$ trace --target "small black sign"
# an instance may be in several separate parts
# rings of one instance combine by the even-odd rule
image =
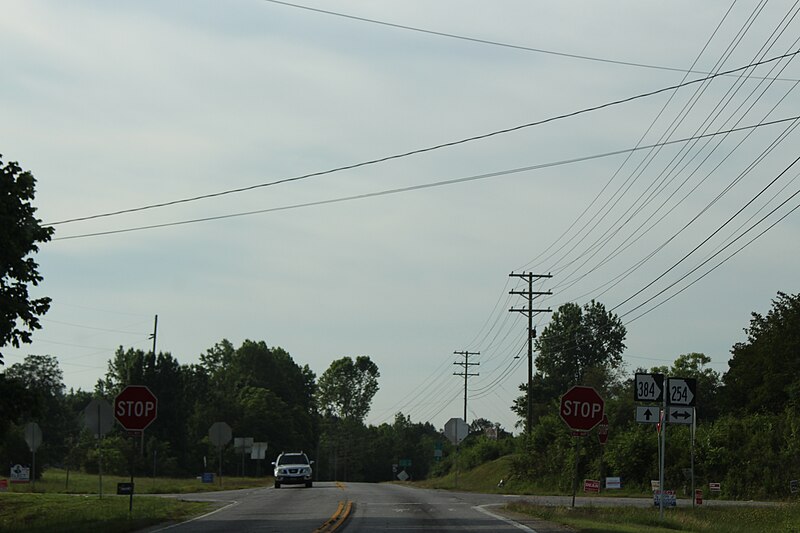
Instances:
[[[117,495],[132,495],[134,492],[134,483],[127,482],[125,483],[117,483]]]

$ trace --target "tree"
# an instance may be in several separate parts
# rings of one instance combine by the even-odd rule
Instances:
[[[800,322],[800,294],[790,295],[779,292],[766,316],[753,312],[749,328],[745,329],[748,341],[735,344],[731,349],[732,357],[729,361],[729,369],[723,377],[725,401],[731,410],[750,412],[777,413],[782,411],[787,404],[800,408]]]
[[[557,390],[562,392],[572,385],[588,384],[604,388],[616,378],[613,372],[621,366],[626,330],[620,319],[612,313],[606,311],[604,305],[594,300],[582,307],[575,303],[565,303],[554,313],[550,323],[535,342],[536,348],[539,354],[536,358],[536,367],[539,372],[557,386]]]
[[[324,413],[341,419],[362,422],[369,411],[372,399],[379,389],[378,380],[380,375],[377,365],[367,356],[358,356],[355,361],[349,357],[345,357],[332,362],[329,368],[323,373],[318,382],[317,396],[318,404]]]
[[[39,251],[37,244],[49,241],[54,231],[53,227],[43,227],[40,220],[34,217],[36,210],[31,204],[35,191],[35,179],[29,171],[23,171],[15,161],[4,165],[0,155],[0,347],[11,344],[15,347],[31,342],[31,332],[41,327],[38,317],[48,312],[51,299],[46,297],[31,299],[28,292],[28,284],[35,286],[44,279],[38,272],[38,265],[29,255]],[[0,364],[2,364],[2,353],[0,353]]]
[[[533,377],[532,394],[533,420],[537,419],[546,412],[546,406],[574,385],[590,385],[604,392],[617,385],[620,380],[619,371],[621,367],[626,330],[619,317],[606,310],[603,304],[593,300],[582,307],[575,303],[566,303],[553,313],[552,319],[534,344],[539,356],[535,358],[536,372]],[[511,409],[524,419],[527,411],[527,383],[519,387],[523,395],[515,401]]]

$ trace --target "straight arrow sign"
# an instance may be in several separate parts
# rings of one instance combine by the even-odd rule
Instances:
[[[659,415],[660,411],[659,407],[647,406],[636,406],[636,417],[635,419],[637,423],[648,424],[657,424],[659,421]]]

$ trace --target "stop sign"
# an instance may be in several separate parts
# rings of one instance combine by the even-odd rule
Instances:
[[[129,385],[121,392],[116,397],[114,401],[114,414],[117,420],[123,427],[129,431],[141,431],[148,427],[157,417],[157,399],[153,394],[148,387],[139,385]]]
[[[560,415],[571,430],[578,431],[589,431],[600,423],[604,416],[604,401],[594,388],[585,386],[574,386],[561,397],[560,408]]]

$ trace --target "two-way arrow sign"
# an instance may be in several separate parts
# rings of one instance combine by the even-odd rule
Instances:
[[[692,425],[694,418],[694,410],[691,408],[680,408],[672,407],[667,410],[667,422],[673,424],[681,424]]]
[[[636,406],[636,422],[646,424],[657,424],[659,420],[660,409],[658,407],[646,406]]]

